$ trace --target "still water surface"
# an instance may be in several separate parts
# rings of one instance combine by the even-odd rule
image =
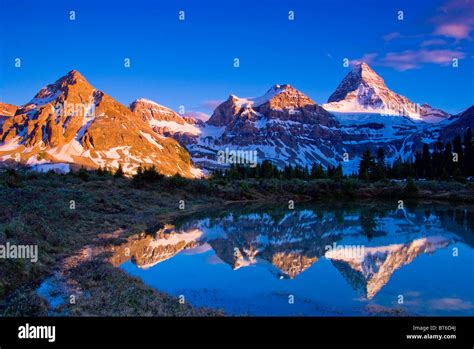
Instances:
[[[177,296],[182,295],[193,305],[219,308],[232,315],[310,315],[333,316],[370,315],[474,315],[474,209],[447,204],[419,203],[409,205],[403,210],[397,209],[391,201],[359,204],[308,204],[293,210],[281,210],[274,207],[243,208],[237,207],[219,212],[213,211],[182,221],[170,223],[145,235],[137,236],[118,248],[112,261],[131,275],[139,277],[147,284],[157,289]]]

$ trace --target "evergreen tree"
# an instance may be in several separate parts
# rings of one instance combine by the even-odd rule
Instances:
[[[440,178],[442,174],[443,166],[443,157],[442,152],[444,147],[443,143],[439,140],[435,143],[432,158],[432,174],[433,178]]]
[[[443,167],[445,170],[448,176],[451,176],[453,172],[453,158],[451,142],[448,142],[445,147],[445,148],[443,156]]]
[[[415,176],[417,178],[422,178],[424,177],[425,169],[423,162],[422,155],[421,153],[417,152],[415,155],[415,164],[414,162]]]
[[[424,178],[430,178],[432,173],[431,159],[431,155],[429,149],[429,145],[427,144],[423,144],[422,162],[421,166],[422,170],[421,177]]]
[[[119,166],[115,172],[114,174],[114,178],[122,178],[124,176],[124,172],[123,172],[121,164],[119,164]]]
[[[458,179],[462,168],[464,167],[464,162],[463,149],[461,137],[458,134],[453,140],[453,176],[455,171],[458,174]]]
[[[401,157],[398,157],[394,162],[392,166],[389,170],[389,177],[391,178],[400,179],[402,178],[403,164]]]
[[[292,177],[292,170],[291,165],[288,165],[284,167],[284,171],[283,176],[284,179],[291,179]]]
[[[323,167],[321,163],[320,165],[319,163],[317,171],[321,178],[325,178],[327,177],[327,173],[325,172]]]
[[[363,153],[359,166],[359,178],[365,180],[369,180],[371,177],[373,172],[374,166],[374,159],[369,148]]]
[[[337,167],[334,171],[333,178],[336,180],[341,180],[343,177],[343,170],[342,165],[340,162]]]
[[[335,168],[332,166],[328,166],[327,171],[328,178],[332,179],[333,177],[334,179]]]
[[[310,174],[308,166],[306,165],[303,171],[303,178],[306,180],[310,179]]]
[[[378,148],[377,151],[376,162],[374,168],[373,174],[372,176],[374,180],[378,180],[386,178],[387,174],[387,170],[385,158],[385,153],[383,149],[384,148]]]
[[[325,177],[324,169],[323,168],[321,164],[315,164],[317,163],[313,164],[311,171],[311,179],[320,179]]]
[[[474,146],[472,141],[472,137],[473,137],[471,128],[468,128],[465,133],[464,136],[464,164],[463,171],[465,176],[474,176]]]
[[[273,178],[274,173],[273,166],[270,161],[266,160],[265,159],[262,163],[261,170],[261,177],[266,179]]]
[[[89,174],[87,170],[82,166],[81,167],[77,172],[76,174],[78,178],[82,179],[83,181],[87,181],[89,178]]]

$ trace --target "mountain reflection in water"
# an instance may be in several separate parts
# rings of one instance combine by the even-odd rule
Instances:
[[[144,282],[160,290],[177,295],[183,295],[194,305],[224,308],[229,314],[275,315],[403,315],[411,314],[474,315],[474,232],[474,209],[458,208],[437,204],[420,204],[401,210],[393,209],[389,203],[359,204],[342,204],[308,205],[300,209],[282,211],[274,208],[236,208],[216,213],[209,213],[164,226],[150,233],[133,236],[124,244],[116,248],[111,261],[131,274],[142,278]],[[400,294],[404,301],[399,304]],[[290,295],[295,302],[289,302]]]

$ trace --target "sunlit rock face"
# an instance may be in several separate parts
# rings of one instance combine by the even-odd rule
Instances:
[[[220,161],[218,154],[223,151],[245,151],[256,153],[256,162],[267,160],[282,168],[288,164],[310,167],[319,162],[325,167],[342,165],[344,174],[356,173],[361,156],[367,148],[375,154],[378,148],[384,149],[387,162],[392,164],[396,159],[412,160],[416,152],[422,149],[424,143],[432,145],[439,139],[444,142],[450,141],[461,129],[472,128],[472,106],[459,115],[450,115],[425,103],[419,104],[389,89],[382,78],[367,64],[362,62],[354,65],[325,104],[319,105],[303,92],[288,84],[276,84],[260,97],[239,97],[233,94],[216,107],[207,122],[187,117],[184,110],[177,112],[154,101],[139,98],[126,107],[93,86],[78,72],[73,70],[55,82],[42,88],[31,101],[19,107],[0,102],[0,161],[10,164],[18,163],[35,166],[47,163],[73,164],[90,168],[122,166],[126,173],[133,174],[139,166],[155,166],[162,174],[171,175],[178,173],[187,177],[200,177],[208,170],[227,168],[230,163]]]
[[[148,124],[153,130],[157,134],[168,137],[172,137],[177,140],[180,144],[186,144],[195,142],[197,137],[201,134],[200,128],[204,122],[190,117],[182,116],[170,109],[155,102],[146,99],[140,98],[131,103],[129,107],[132,112]]]
[[[315,162],[328,166],[337,166],[341,161],[344,171],[349,174],[355,171],[362,153],[369,148],[374,154],[378,148],[383,148],[388,161],[392,162],[398,158],[409,159],[420,149],[422,140],[429,143],[436,141],[444,128],[452,124],[451,115],[426,103],[416,103],[388,88],[383,79],[367,63],[361,62],[353,66],[329,98],[327,103],[319,105],[306,95],[289,84],[275,85],[260,97],[243,98],[232,94],[216,108],[208,121],[199,125],[200,133],[195,135],[193,139],[187,137],[185,141],[193,159],[204,167],[213,168],[222,166],[216,160],[216,152],[225,149],[252,149],[257,151],[260,161],[269,160],[282,167],[288,164],[304,166],[310,166]],[[351,161],[342,161],[344,154],[350,154]],[[437,133],[429,131],[436,126]],[[424,137],[418,137],[421,133],[425,133]]]
[[[342,157],[343,150],[340,145],[341,135],[335,117],[329,113],[303,93],[288,84],[272,86],[263,96],[252,98],[243,98],[232,95],[215,109],[209,120],[201,126],[201,133],[196,142],[187,147],[196,162],[205,164],[210,167],[215,166],[215,152],[224,149],[253,149],[257,151],[260,161],[267,159],[282,167],[288,164],[297,164],[304,166],[318,161],[326,165],[335,165]]]
[[[195,177],[188,152],[173,139],[157,134],[145,120],[103,92],[93,87],[78,71],[72,70],[66,75],[41,89],[31,101],[15,110],[11,108],[5,108],[9,114],[3,121],[0,130],[0,161],[15,161],[25,165],[40,165],[48,163],[81,165],[92,169],[100,167],[117,168],[121,165],[125,173],[134,173],[140,164],[148,166],[154,165],[162,173],[168,175],[180,174],[187,177]]]
[[[420,105],[412,102],[407,98],[390,90],[386,85],[383,79],[365,62],[361,62],[354,65],[352,69],[341,82],[334,92],[328,99],[328,103],[323,105],[326,110],[334,112],[344,112],[353,113],[357,112],[376,113],[391,115],[397,115],[419,121],[432,122],[438,122],[449,117],[450,115],[438,109],[431,108],[427,103]]]
[[[18,108],[18,106],[13,105],[1,102],[0,103],[0,117],[9,117],[15,115],[16,112]]]

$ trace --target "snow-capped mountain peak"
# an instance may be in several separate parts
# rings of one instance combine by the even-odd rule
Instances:
[[[242,119],[242,115],[245,120],[270,119],[290,120],[311,123],[319,122],[324,125],[328,126],[334,124],[334,118],[307,96],[298,90],[288,84],[282,85],[273,85],[264,95],[259,97],[245,98],[241,98],[231,94],[228,99],[217,107],[207,123],[214,126],[228,126]]]
[[[352,69],[344,78],[333,93],[329,98],[327,103],[323,105],[325,109],[332,112],[353,113],[370,113],[386,115],[406,117],[416,121],[437,122],[450,116],[439,109],[435,109],[426,104],[421,105],[413,102],[407,98],[392,91],[387,87],[384,81],[368,64],[362,62],[354,65]]]
[[[353,74],[360,76],[362,80],[376,84],[379,84],[384,86],[384,81],[368,64],[364,62],[362,62],[354,64],[352,70]]]
[[[345,76],[332,95],[328,99],[328,103],[339,102],[356,97],[361,104],[368,104],[370,101],[373,107],[379,107],[382,101],[381,99],[370,100],[366,98],[362,99],[364,92],[373,92],[365,95],[369,98],[377,92],[388,91],[383,79],[372,70],[366,63],[362,62],[354,65],[350,72]],[[361,93],[356,95],[352,95],[350,94],[356,91]],[[360,87],[365,87],[365,91],[359,91]]]
[[[37,166],[45,165],[52,166],[61,165],[65,170],[72,165],[93,168],[103,167],[116,168],[121,165],[125,173],[134,173],[140,164],[155,165],[162,174],[172,175],[179,173],[185,176],[192,177],[196,175],[190,161],[189,154],[173,139],[156,134],[149,124],[111,97],[94,88],[77,70],[73,70],[55,82],[42,88],[30,102],[20,107],[13,116],[6,118],[0,126],[0,160],[4,161]]]
[[[158,134],[168,136],[173,136],[179,140],[185,135],[199,135],[200,133],[198,126],[201,122],[195,119],[183,117],[171,109],[150,100],[143,98],[139,98],[130,104],[129,108],[134,114],[138,116],[144,121]]]
[[[297,91],[288,84],[281,85],[277,84],[271,87],[264,95],[257,97],[250,97],[242,98],[237,96],[233,94],[230,95],[228,100],[232,101],[235,105],[241,108],[255,108],[260,106],[272,100],[276,96],[282,93],[293,90]]]
[[[164,106],[154,101],[147,99],[143,98],[139,98],[132,102],[131,105],[141,103],[155,106],[160,108],[164,108],[169,109]]]
[[[139,116],[145,121],[157,120],[158,121],[173,121],[183,125],[184,121],[180,115],[169,108],[168,108],[153,101],[143,98],[138,98],[130,104],[129,109],[134,113]]]
[[[309,165],[315,162],[320,162],[326,165],[335,165],[338,160],[337,149],[338,145],[331,146],[329,139],[341,138],[336,128],[338,124],[335,118],[303,93],[289,85],[273,85],[263,96],[255,98],[242,98],[232,95],[215,109],[212,115],[202,128],[201,137],[187,148],[195,161],[210,167],[215,166],[215,154],[214,150],[246,148],[257,152],[260,160],[267,159],[282,167],[289,163],[296,163],[302,166]]]

